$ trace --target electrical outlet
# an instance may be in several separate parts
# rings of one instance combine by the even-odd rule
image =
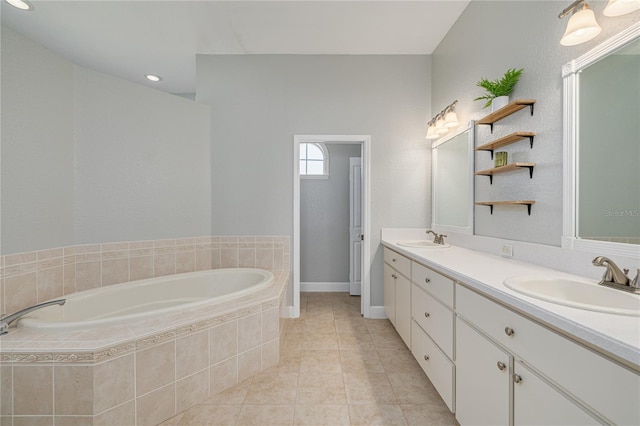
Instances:
[[[501,255],[504,257],[513,257],[513,246],[511,245],[506,245],[506,244],[502,246]]]

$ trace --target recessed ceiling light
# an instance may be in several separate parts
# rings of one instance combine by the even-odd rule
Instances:
[[[27,11],[31,11],[34,10],[34,6],[29,2],[26,0],[5,0],[6,2],[12,6],[21,10]]]
[[[159,75],[148,74],[144,76],[149,80],[153,82],[157,82],[162,81],[162,77],[158,76]]]

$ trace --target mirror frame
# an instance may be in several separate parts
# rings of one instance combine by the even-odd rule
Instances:
[[[474,159],[475,139],[475,121],[471,120],[467,125],[459,128],[437,140],[432,143],[432,156],[431,160],[432,164],[432,180],[431,184],[432,196],[432,213],[431,228],[441,231],[459,233],[473,235],[474,229],[474,175],[475,163]],[[470,189],[467,201],[468,222],[466,227],[439,224],[435,222],[438,197],[436,190],[437,180],[437,147],[453,139],[467,131],[469,132],[468,141],[468,150],[469,160],[472,167],[468,174],[469,188]]]
[[[564,190],[563,213],[563,228],[562,247],[572,249],[602,253],[612,255],[631,256],[635,257],[640,256],[640,245],[581,239],[576,235],[577,217],[577,179],[578,165],[577,161],[578,145],[578,103],[579,99],[578,74],[584,69],[626,44],[640,38],[640,21],[612,37],[588,52],[564,65],[562,69],[563,85],[563,174]]]

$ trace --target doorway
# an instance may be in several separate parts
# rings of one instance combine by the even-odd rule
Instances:
[[[292,303],[289,314],[290,317],[300,317],[301,268],[301,225],[300,220],[301,212],[300,151],[302,144],[347,145],[359,145],[361,156],[359,165],[350,165],[350,172],[359,175],[357,180],[350,179],[350,198],[359,198],[361,205],[351,205],[349,217],[350,265],[350,283],[360,279],[360,286],[351,286],[347,291],[357,293],[357,287],[361,287],[361,313],[366,317],[370,317],[370,250],[368,242],[370,218],[370,182],[369,175],[370,153],[370,135],[294,135],[294,196],[293,204],[294,222],[292,254],[291,264],[293,268]],[[357,270],[353,270],[353,264],[358,264]],[[357,194],[358,186],[362,194]],[[359,262],[353,260],[360,258]]]

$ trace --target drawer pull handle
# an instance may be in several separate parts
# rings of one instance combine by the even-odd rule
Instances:
[[[430,281],[430,278],[425,278],[425,283],[430,283],[431,279]]]
[[[395,279],[397,279],[397,276],[394,274],[392,274],[392,278]]]
[[[506,366],[503,362],[499,361],[497,363],[497,367],[500,371],[504,371],[506,367]]]
[[[516,383],[521,383],[522,381],[522,377],[516,374],[514,374],[513,377],[513,381]]]
[[[424,315],[426,318],[429,318],[430,316],[431,315],[427,312],[425,312]]]
[[[394,258],[392,258],[392,262],[396,262],[396,259]]]
[[[506,327],[504,331],[507,336],[512,336],[516,333],[515,332],[512,328],[508,327]]]
[[[424,355],[424,359],[425,361],[429,361],[429,356],[428,355]]]

